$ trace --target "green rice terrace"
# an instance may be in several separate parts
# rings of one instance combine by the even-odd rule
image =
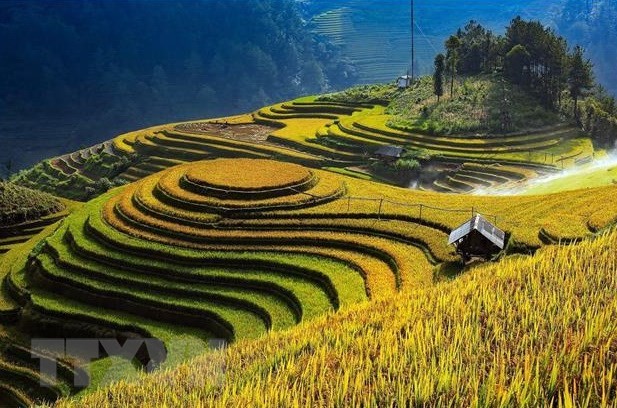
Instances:
[[[68,334],[88,337],[109,336],[119,338],[154,337],[172,346],[179,336],[186,342],[203,344],[213,337],[234,341],[253,339],[369,299],[385,299],[399,291],[431,285],[461,270],[456,256],[446,244],[449,231],[466,219],[473,210],[496,216],[501,226],[514,236],[506,252],[532,252],[543,245],[568,240],[575,241],[607,227],[617,216],[617,208],[606,208],[598,197],[613,196],[616,187],[600,187],[593,196],[579,191],[544,197],[486,197],[449,199],[447,195],[402,189],[291,163],[261,159],[218,159],[178,165],[104,194],[75,210],[61,223],[6,255],[12,260],[0,264],[5,275],[3,313],[5,323],[18,322],[17,326],[8,326],[3,366],[11,386],[2,391],[7,399],[30,402],[51,399],[79,391],[68,386],[76,374],[69,360],[57,385],[41,394],[31,384],[39,380],[31,364],[23,362],[28,337]],[[158,364],[171,368],[188,356],[170,346],[165,358],[159,356]],[[108,366],[102,360],[90,364],[90,374],[94,384]],[[558,213],[543,210],[557,205],[564,207]],[[572,222],[566,226],[557,222],[567,217]],[[520,209],[515,216],[510,210],[515,204]],[[362,195],[381,199],[365,200]]]
[[[49,194],[19,186],[12,183],[0,182],[0,257],[14,247],[27,241],[42,231],[43,229],[66,216],[70,205],[67,200],[59,199]]]
[[[13,181],[27,187],[34,187],[68,198],[81,200],[92,198],[113,187],[137,180],[175,165],[196,160],[223,157],[269,158],[297,163],[316,168],[326,168],[360,177],[383,179],[424,190],[454,193],[469,193],[512,188],[536,177],[549,175],[603,157],[604,151],[595,149],[591,139],[572,123],[539,106],[536,101],[513,85],[509,86],[512,123],[506,131],[500,130],[498,99],[503,86],[498,76],[465,78],[456,96],[439,103],[433,98],[431,80],[423,79],[408,89],[398,91],[394,85],[361,86],[336,94],[302,98],[265,107],[250,114],[227,118],[157,126],[125,134],[95,147],[45,161],[14,176]],[[402,179],[374,171],[373,155],[381,146],[400,146],[411,152],[422,152],[421,175]]]
[[[577,243],[607,231],[617,219],[617,207],[609,205],[617,191],[610,177],[585,189],[546,195],[488,196],[481,193],[506,191],[604,157],[584,132],[558,115],[538,107],[530,108],[528,96],[513,91],[514,127],[502,133],[492,121],[492,87],[500,87],[500,81],[490,76],[467,79],[459,94],[437,106],[425,79],[402,91],[393,85],[360,86],[340,93],[308,97],[268,106],[246,115],[156,126],[128,133],[88,149],[49,159],[1,184],[2,226],[0,233],[0,277],[2,281],[0,304],[0,404],[27,405],[73,395],[84,396],[116,380],[137,378],[145,367],[170,368],[207,351],[212,338],[240,344],[292,328],[370,300],[387,300],[398,293],[434,287],[467,271],[448,242],[450,232],[474,214],[483,214],[505,231],[507,244],[500,255],[517,259],[558,243]],[[30,338],[55,337],[157,338],[166,346],[165,355],[143,353],[108,377],[113,357],[92,361],[83,372],[78,356],[61,357],[57,380],[42,377],[30,352],[52,359],[54,353],[30,349]],[[388,164],[377,153],[384,146],[398,146],[411,154]],[[402,160],[417,160],[417,165],[400,175],[396,165]],[[73,386],[74,377],[88,375],[91,386],[85,389]],[[82,203],[28,189],[33,186]],[[52,384],[50,388],[37,387],[40,379]]]

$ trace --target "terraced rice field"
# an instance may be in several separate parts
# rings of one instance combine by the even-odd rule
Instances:
[[[249,115],[198,122],[191,122],[155,127],[119,136],[114,141],[114,150],[128,154],[137,154],[142,158],[136,165],[132,166],[118,177],[132,181],[184,162],[221,157],[271,158],[317,167],[325,165],[345,165],[359,162],[359,156],[321,145],[314,142],[317,130],[341,118],[361,113],[367,114],[375,109],[374,105],[358,103],[339,103],[317,102],[312,98],[300,98],[300,99],[263,108]]]
[[[268,332],[287,329],[299,324],[370,299],[385,300],[402,291],[428,287],[450,275],[458,260],[447,242],[448,233],[476,211],[494,218],[510,237],[507,252],[532,252],[543,245],[563,241],[577,241],[617,221],[617,209],[604,204],[617,193],[617,186],[540,197],[484,197],[448,195],[403,189],[335,174],[292,163],[250,158],[229,159],[224,158],[177,165],[107,193],[83,205],[60,224],[52,225],[17,250],[11,251],[0,269],[6,272],[5,289],[9,290],[4,309],[20,316],[20,327],[28,327],[30,336],[63,333],[88,337],[156,337],[167,345],[167,355],[148,356],[162,367],[171,367],[206,350],[209,339],[220,338],[230,341],[259,338]],[[14,399],[29,393],[27,383],[11,382],[12,389],[3,390],[1,394]],[[101,376],[105,359],[90,366],[93,377]],[[59,382],[58,395],[75,392]],[[194,354],[186,355],[186,343],[201,345],[193,348]]]
[[[16,246],[26,242],[43,230],[47,226],[52,224],[59,220],[63,219],[69,213],[65,211],[62,211],[38,218],[38,220],[7,226],[0,227],[0,257]]]
[[[17,177],[15,181],[24,185],[38,186],[61,195],[72,194],[81,199],[87,186],[91,186],[105,174],[113,174],[112,180],[133,182],[182,163],[225,157],[238,157],[282,160],[315,168],[328,167],[342,169],[368,165],[373,153],[382,145],[399,145],[409,149],[426,151],[433,158],[423,170],[423,176],[412,182],[420,189],[451,193],[480,193],[489,189],[509,189],[528,179],[551,174],[594,159],[595,153],[592,142],[572,126],[560,125],[522,134],[478,136],[438,136],[393,128],[393,116],[386,114],[386,106],[354,101],[325,100],[314,97],[305,97],[262,108],[248,115],[158,126],[121,135],[110,142],[44,162]],[[96,171],[91,158],[95,157],[107,164],[109,170]]]
[[[63,400],[60,407],[169,406],[181,401],[183,405],[216,407],[243,406],[510,406],[522,407],[577,406],[610,407],[615,405],[615,322],[617,318],[617,259],[615,250],[617,235],[614,231],[578,245],[549,247],[533,257],[519,257],[496,264],[483,265],[452,281],[404,292],[389,299],[357,305],[333,316],[321,318],[292,330],[236,345],[224,351],[207,354],[171,371],[141,377],[139,381],[124,381],[75,401]],[[223,382],[207,368],[226,363],[225,378]]]
[[[31,168],[17,174],[12,181],[23,186],[48,192],[56,195],[75,200],[85,200],[90,197],[85,193],[87,188],[93,188],[102,179],[112,179],[118,176],[121,168],[127,165],[133,158],[115,150],[111,141],[107,141],[97,145],[43,161]]]
[[[29,240],[40,232],[47,226],[65,217],[72,207],[72,203],[66,200],[62,200],[47,194],[10,183],[0,182],[0,258],[11,249]]]
[[[409,25],[409,7],[398,6],[391,1],[385,2],[390,4],[384,6],[368,5],[357,5],[351,0],[349,7],[343,7],[331,10],[316,16],[311,21],[314,27],[314,31],[331,39],[333,43],[341,46],[345,55],[351,59],[358,68],[359,80],[362,83],[392,82],[396,77],[405,73],[409,68],[410,57],[409,52],[410,30]],[[419,52],[426,51],[426,57],[431,50],[427,47],[418,48]],[[418,54],[418,58],[424,59],[424,55]]]
[[[48,198],[46,194],[32,191],[31,195],[39,209],[28,215],[24,222],[0,226],[0,309],[0,406],[27,406],[47,400],[53,400],[77,391],[69,385],[77,374],[68,362],[60,362],[58,381],[40,375],[38,361],[32,359],[27,336],[14,329],[12,325],[19,321],[22,313],[19,290],[12,285],[9,276],[13,271],[22,270],[27,262],[27,256],[39,241],[52,233],[61,221],[75,208],[76,204],[67,200]],[[38,385],[41,380],[46,381],[51,386],[43,389]],[[28,197],[24,192],[25,188],[16,187],[22,194],[22,200]],[[35,354],[43,358],[50,357],[38,350]],[[50,206],[45,208],[46,201]],[[5,212],[4,217],[10,214]]]
[[[285,341],[270,343],[274,338],[302,340],[314,321],[317,326],[330,331],[325,322],[340,321],[338,316],[321,317],[342,309],[342,316],[359,312],[379,327],[384,324],[375,313],[396,299],[412,308],[415,319],[442,319],[451,296],[470,285],[456,299],[457,310],[466,310],[477,288],[482,288],[482,299],[492,299],[490,287],[507,288],[509,296],[492,305],[506,313],[508,303],[535,297],[522,295],[514,275],[504,272],[502,284],[495,283],[502,264],[487,267],[488,272],[471,272],[471,276],[443,284],[442,268],[457,260],[446,243],[448,232],[470,216],[471,210],[497,217],[497,223],[509,236],[508,252],[534,251],[544,245],[562,241],[578,241],[617,222],[617,208],[605,205],[617,194],[617,185],[545,196],[480,197],[413,191],[343,176],[295,164],[262,159],[241,158],[199,161],[174,167],[108,193],[84,205],[83,209],[71,215],[49,238],[25,271],[14,270],[8,277],[15,290],[30,293],[25,308],[32,311],[32,321],[45,321],[48,330],[67,321],[82,322],[81,330],[104,328],[108,334],[130,333],[140,336],[155,336],[171,346],[180,335],[196,342],[219,336],[231,341],[244,340],[227,352],[236,365],[249,355],[252,362],[260,359],[252,354],[261,347],[284,347]],[[514,257],[504,263],[513,267],[517,275],[557,257],[565,268],[568,264],[560,254],[563,248],[545,248],[534,258]],[[182,360],[179,351],[170,346],[166,360],[158,362],[170,368]],[[477,323],[460,323],[466,339],[474,338],[469,330]],[[497,353],[495,358],[519,366],[508,353]],[[431,333],[430,338],[449,345],[443,332]],[[581,246],[582,250],[609,242],[602,237],[597,245],[590,240]],[[477,340],[472,347],[487,352],[486,342]],[[400,351],[407,359],[415,358],[408,345]],[[129,398],[140,394],[135,390],[113,398]],[[439,313],[421,313],[427,303]],[[149,393],[159,402],[168,394]],[[284,401],[270,394],[264,401]],[[489,286],[468,282],[479,278]],[[370,325],[366,341],[374,341]],[[302,323],[299,331],[284,330]],[[96,392],[83,401],[101,398]],[[518,345],[508,336],[498,338]],[[304,367],[302,357],[293,367]],[[280,335],[264,333],[281,330],[285,331]],[[325,361],[316,357],[312,365]],[[356,360],[340,360],[353,365]]]
[[[271,330],[279,330],[364,300],[390,296],[402,287],[430,284],[434,264],[453,258],[443,243],[447,234],[442,230],[419,224],[414,231],[404,232],[374,226],[372,221],[348,220],[315,215],[299,229],[294,214],[302,209],[315,211],[341,198],[347,190],[339,176],[289,163],[249,159],[219,159],[177,166],[97,198],[66,219],[47,240],[33,261],[9,269],[7,282],[29,319],[43,332],[57,331],[68,321],[75,322],[80,332],[94,335],[104,328],[107,334],[131,333],[145,337],[156,337],[171,345],[181,335],[195,341],[205,341],[213,337],[234,340],[256,338]],[[269,215],[273,224],[251,225],[252,220]],[[170,348],[165,365],[179,359]]]

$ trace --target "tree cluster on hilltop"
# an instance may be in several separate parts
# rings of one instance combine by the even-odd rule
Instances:
[[[585,51],[581,46],[569,47],[568,42],[553,30],[536,21],[526,21],[518,17],[511,21],[504,36],[498,36],[475,21],[469,23],[446,41],[445,46],[447,53],[437,55],[435,62],[436,70],[434,76],[435,94],[438,98],[443,95],[442,83],[445,76],[450,76],[450,94],[454,92],[453,87],[454,79],[457,74],[466,75],[475,75],[483,73],[502,72],[505,79],[519,86],[534,97],[547,108],[556,111],[560,110],[571,116],[598,141],[605,145],[617,142],[617,115],[615,99],[607,94],[605,90],[595,82],[592,61],[586,58]],[[440,65],[445,60],[445,69]],[[564,101],[564,95],[569,99]]]
[[[524,20],[518,17],[511,21],[504,36],[497,36],[473,20],[446,41],[446,61],[455,58],[454,63],[447,64],[447,72],[453,76],[457,73],[464,75],[473,75],[501,71],[507,79],[534,94],[546,107],[556,108],[560,103],[561,94],[568,84],[574,85],[573,93],[579,96],[593,85],[590,63],[584,59],[582,49],[576,48],[570,53],[566,40],[555,33],[552,29],[544,27],[540,22]],[[575,75],[570,68],[577,68]],[[569,81],[576,76],[576,81]]]
[[[118,132],[151,124],[248,111],[276,101],[287,99],[303,93],[315,93],[348,86],[354,82],[354,69],[333,45],[312,35],[305,26],[294,0],[269,0],[250,2],[243,0],[195,0],[153,3],[143,0],[109,2],[93,0],[47,1],[6,0],[0,3],[0,121],[26,121],[50,127],[49,118],[63,118],[74,125],[74,133],[82,139],[73,143],[87,144]]]

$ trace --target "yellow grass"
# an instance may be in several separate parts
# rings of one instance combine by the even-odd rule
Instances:
[[[361,249],[352,252],[354,246],[361,245],[374,251],[385,253],[392,257],[398,267],[402,286],[412,286],[418,284],[430,284],[432,280],[432,267],[422,252],[410,246],[383,238],[350,233],[323,231],[276,231],[272,230],[260,231],[191,228],[143,215],[130,207],[130,200],[117,196],[107,202],[103,209],[103,215],[106,222],[120,232],[149,241],[164,244],[196,249],[228,249],[240,250],[250,248],[284,248],[282,244],[289,239],[303,240],[303,244],[289,245],[297,251],[304,252],[303,247],[312,247],[329,242],[337,242],[346,246],[349,250],[336,250],[326,246],[317,252],[339,259],[353,261],[363,272],[367,281],[367,290],[374,296],[380,296],[388,293],[393,286],[393,274],[381,261],[377,262],[373,257],[363,253]],[[117,204],[122,212],[141,224],[177,234],[172,237],[151,232],[145,229],[128,225],[113,211]],[[252,240],[261,238],[261,244],[248,246],[243,246],[242,240]],[[219,244],[222,240],[235,240],[234,246]],[[196,242],[190,237],[208,239],[202,243]]]
[[[203,161],[187,167],[185,173],[187,179],[198,184],[222,189],[237,190],[263,190],[281,188],[296,185],[308,180],[311,176],[311,171],[302,166],[296,164],[267,160],[245,159],[218,159],[210,161]]]
[[[273,333],[259,340],[241,342],[224,351],[206,355],[171,371],[143,377],[139,382],[122,382],[77,401],[62,401],[59,406],[109,407],[114,406],[393,406],[483,406],[549,407],[589,406],[608,407],[616,404],[617,284],[617,233],[613,232],[595,240],[568,247],[549,247],[533,257],[515,258],[499,264],[480,267],[459,279],[430,288],[407,291],[390,299],[358,305],[336,315],[325,317],[282,333]],[[224,377],[215,376],[213,370],[225,363]]]
[[[497,216],[497,223],[499,227],[512,233],[513,237],[517,242],[536,248],[542,244],[538,236],[542,228],[557,224],[561,225],[557,238],[576,237],[584,237],[590,233],[588,223],[593,221],[595,230],[600,229],[617,220],[617,206],[609,204],[614,202],[617,195],[617,185],[583,190],[565,192],[543,196],[471,196],[425,192],[387,186],[373,182],[345,177],[348,196],[382,198],[405,204],[420,204],[424,206],[422,213],[423,219],[438,223],[452,230],[470,217],[472,209],[494,220],[493,216]],[[297,213],[311,213],[316,211],[321,214],[342,213],[377,214],[379,209],[379,201],[346,200],[342,199],[314,208],[300,209]],[[410,208],[385,202],[382,206],[382,213],[420,217],[418,206]],[[428,206],[438,208],[464,211],[452,212],[432,209]]]
[[[203,206],[207,209],[215,210],[217,208],[261,208],[265,209],[282,205],[287,206],[298,206],[339,194],[343,186],[338,177],[326,172],[320,172],[318,183],[313,187],[305,191],[296,192],[289,188],[289,194],[265,199],[228,199],[195,193],[184,189],[180,185],[180,181],[191,167],[191,163],[186,165],[177,166],[167,171],[161,175],[157,174],[152,177],[160,177],[158,188],[170,196],[183,201]],[[232,161],[221,167],[221,171],[233,171],[234,165]],[[253,173],[259,172],[261,168],[253,166],[253,170],[247,166],[244,170]],[[290,181],[284,175],[280,178],[285,181]],[[269,161],[265,161],[266,167],[269,168]],[[239,181],[239,177],[235,177],[234,183]]]

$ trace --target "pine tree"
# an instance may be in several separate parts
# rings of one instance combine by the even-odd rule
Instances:
[[[450,95],[453,96],[454,81],[457,71],[458,61],[459,59],[458,50],[461,44],[460,38],[454,35],[449,37],[445,44],[447,50],[446,59],[446,63],[448,71],[450,75]]]
[[[435,70],[433,77],[434,89],[434,93],[437,97],[437,101],[439,102],[440,98],[444,93],[444,87],[443,89],[444,82],[445,60],[445,56],[441,53],[436,56],[434,64]]]
[[[570,94],[574,102],[574,114],[577,119],[578,117],[578,101],[580,97],[584,95],[586,91],[593,87],[594,81],[592,70],[592,64],[589,59],[585,60],[583,56],[584,52],[583,48],[579,46],[576,46],[573,53],[570,57],[570,61],[568,75],[568,82]]]

